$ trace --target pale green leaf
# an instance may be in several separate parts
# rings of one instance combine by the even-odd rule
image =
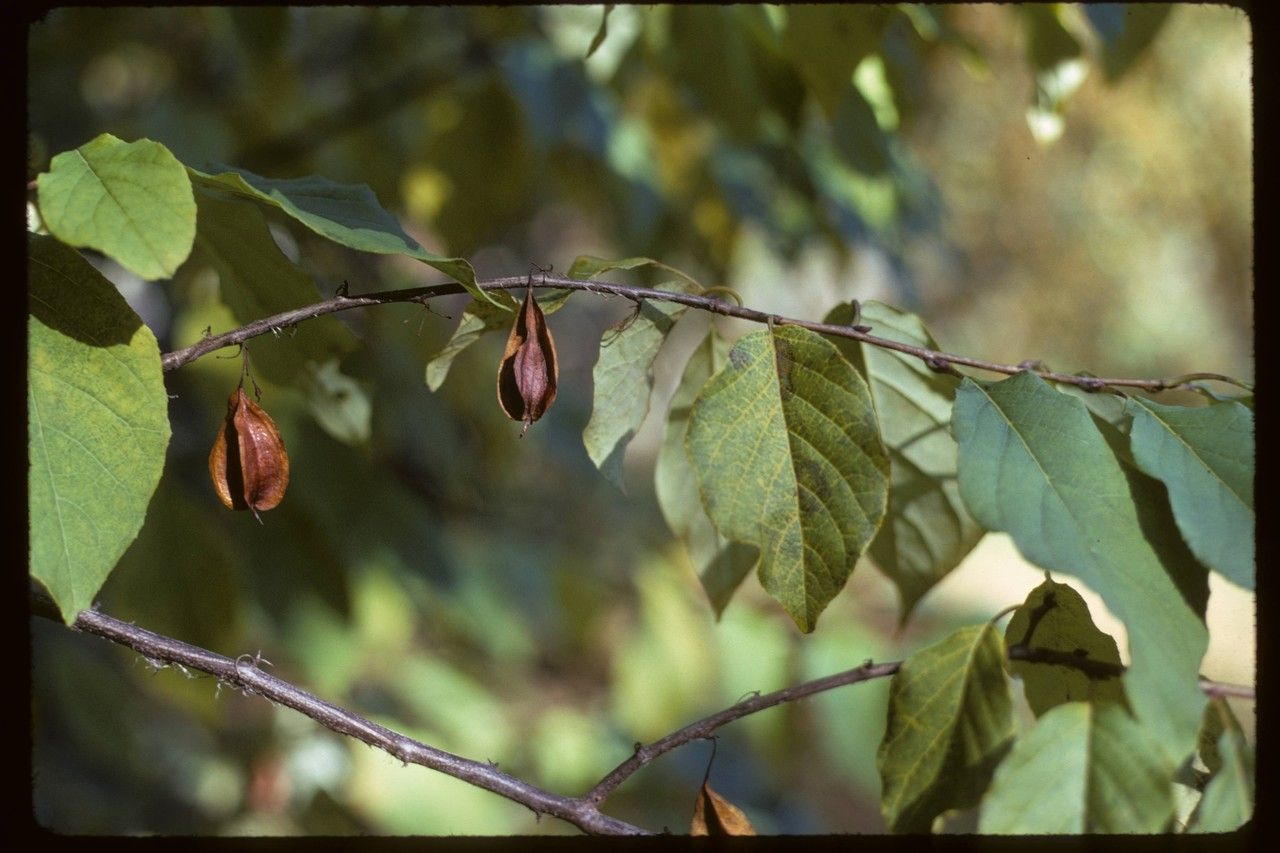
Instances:
[[[685,450],[685,434],[694,402],[703,385],[727,362],[728,345],[713,326],[690,357],[671,403],[663,439],[655,466],[655,491],[660,508],[669,527],[684,543],[717,617],[722,614],[731,597],[758,559],[758,549],[745,544],[728,542],[718,534],[702,506],[696,478]]]
[[[371,433],[372,405],[367,392],[360,382],[342,373],[336,359],[317,365],[309,362],[302,386],[308,407],[319,425],[332,437],[347,444],[357,445],[367,442]]]
[[[495,305],[491,302],[473,299],[467,306],[458,325],[444,347],[427,361],[425,380],[430,391],[437,391],[446,379],[454,359],[464,350],[488,332],[509,328],[514,321],[513,310]],[[564,289],[559,289],[535,298],[545,317],[560,309],[573,291]]]
[[[510,298],[501,300],[479,289],[476,283],[474,270],[466,259],[444,257],[428,251],[405,233],[396,218],[383,208],[370,188],[363,184],[341,184],[316,176],[281,180],[265,178],[243,169],[219,165],[214,173],[188,169],[197,186],[234,194],[272,205],[327,239],[356,250],[380,254],[403,254],[421,261],[458,281],[477,299],[505,305],[510,304]]]
[[[50,171],[37,177],[40,214],[49,232],[67,244],[100,250],[143,278],[150,280],[170,277],[190,253],[196,229],[196,206],[186,169],[163,145],[146,139],[128,143],[104,133],[80,148],[56,155],[50,163]]]
[[[998,769],[982,802],[979,829],[982,833],[1003,834],[1150,833],[1165,831],[1174,814],[1172,770],[1149,733],[1118,704],[1073,702],[1057,706],[1042,716],[1028,734],[1020,738]]]
[[[971,551],[985,533],[964,507],[956,480],[957,447],[949,429],[957,378],[932,371],[914,356],[845,339],[836,339],[836,344],[868,381],[892,465],[892,479],[886,520],[869,547],[869,555],[899,589],[901,599],[900,624],[904,624],[918,601]],[[861,304],[862,319],[877,336],[936,350],[936,343],[917,316],[873,300]],[[844,304],[830,311],[823,322],[848,325],[854,322],[852,305]]]
[[[1120,677],[1122,670],[1120,654],[1114,638],[1098,629],[1091,618],[1088,606],[1078,593],[1068,585],[1047,580],[1029,593],[1025,603],[1014,612],[1005,631],[1005,640],[1008,647],[1019,646],[1072,656],[1077,665],[1010,660],[1009,667],[1012,674],[1022,679],[1028,704],[1038,717],[1054,707],[1070,701],[1125,702]]]
[[[217,271],[223,301],[242,324],[316,303],[320,297],[312,277],[288,260],[275,243],[259,207],[225,196],[202,192],[197,197],[199,216],[196,242],[198,255]],[[262,337],[249,344],[254,367],[275,382],[290,383],[311,363],[319,364],[352,352],[358,344],[356,337],[332,315],[311,319],[273,337]]]
[[[1131,398],[1125,411],[1133,417],[1130,439],[1133,456],[1140,470],[1164,482],[1178,527],[1196,558],[1246,589],[1253,589],[1255,572],[1253,484],[1254,468],[1254,426],[1252,412],[1239,403],[1222,403],[1196,408],[1163,405],[1145,399]]]
[[[1014,737],[1012,701],[1004,670],[1004,646],[997,630],[989,624],[966,627],[910,656],[892,678],[886,731],[876,758],[882,782],[881,808],[891,832],[929,832],[934,818],[948,810],[971,807],[978,802],[995,768],[1008,749]]]
[[[811,331],[792,326],[745,335],[730,352],[727,366],[704,386],[692,411],[686,437],[686,448],[697,475],[704,506],[719,532],[729,540],[756,545],[761,551],[759,575],[763,587],[780,602],[802,631],[812,631],[817,617],[843,586],[883,519],[887,501],[889,465],[867,385],[833,345]]]
[[[590,458],[610,482],[619,488],[623,487],[622,465],[625,449],[648,413],[653,383],[652,364],[672,327],[685,310],[685,306],[645,300],[638,305],[634,314],[624,318],[619,325],[605,331],[593,371],[594,392],[592,413],[583,433],[584,444]]]
[[[1255,768],[1253,748],[1247,742],[1237,724],[1225,726],[1216,744],[1216,756],[1220,765],[1206,787],[1189,825],[1188,831],[1201,833],[1234,831],[1252,818],[1255,806]]]
[[[1139,493],[1082,403],[1056,391],[1030,372],[982,387],[967,378],[958,389],[953,415],[953,431],[959,444],[959,476],[961,495],[975,518],[988,529],[1009,532],[1026,559],[1053,571],[1076,575],[1097,592],[1127,627],[1132,665],[1125,677],[1126,695],[1144,725],[1150,727],[1170,764],[1177,765],[1193,748],[1205,700],[1198,686],[1198,669],[1207,645],[1207,629],[1161,560],[1163,546],[1147,537],[1147,497]]]
[[[162,471],[169,437],[168,404],[156,339],[111,284],[72,249],[49,237],[28,237],[28,486],[30,521],[30,572],[46,586],[68,624],[89,605],[115,564],[138,533]]]

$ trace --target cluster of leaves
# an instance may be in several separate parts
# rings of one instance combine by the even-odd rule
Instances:
[[[991,625],[967,628],[909,658],[894,681],[880,763],[885,817],[893,830],[925,830],[945,811],[982,802],[982,826],[992,831],[1145,830],[1168,828],[1177,816],[1174,779],[1190,780],[1194,757],[1205,767],[1198,809],[1185,823],[1204,830],[1236,825],[1251,813],[1248,746],[1220,700],[1207,711],[1197,672],[1208,641],[1204,623],[1208,570],[1253,588],[1252,395],[1192,408],[1058,390],[1029,372],[996,382],[961,381],[903,354],[786,325],[749,333],[730,346],[712,325],[690,357],[670,410],[655,477],[662,510],[687,546],[718,613],[751,570],[802,631],[810,631],[866,552],[902,591],[901,618],[991,530],[1009,533],[1027,558],[1049,570],[1082,578],[1128,626],[1131,665],[1121,677],[1114,641],[1100,635],[1070,587],[1050,582],[1033,593],[1002,638]],[[121,297],[72,247],[95,248],[146,279],[166,277],[198,251],[219,270],[226,302],[243,322],[314,300],[315,284],[275,247],[260,207],[272,207],[343,247],[417,259],[460,281],[474,297],[452,340],[427,366],[427,384],[438,387],[455,355],[486,332],[509,324],[515,299],[480,291],[468,262],[427,252],[406,236],[368,188],[307,178],[280,182],[229,167],[201,171],[182,165],[162,144],[102,137],[56,157],[38,182],[39,213],[49,236],[30,235],[30,436],[31,573],[50,590],[68,622],[87,605],[140,528],[163,467],[170,423],[156,339]],[[649,410],[653,361],[686,308],[656,301],[641,302],[632,319],[605,333],[595,371],[595,403],[582,440],[603,474],[618,483],[625,449]],[[286,381],[354,346],[348,331],[321,319],[299,328],[289,356],[262,365]],[[918,317],[880,303],[833,308],[826,323],[868,323],[883,337],[932,348],[935,344]],[[1073,656],[1070,662],[1008,664],[1025,682],[1037,725],[1016,738],[1006,663],[1014,646]],[[576,278],[648,266],[675,276],[658,289],[700,293],[698,282],[646,257],[611,262],[582,256],[569,271]],[[544,300],[547,314],[567,298],[563,291]]]

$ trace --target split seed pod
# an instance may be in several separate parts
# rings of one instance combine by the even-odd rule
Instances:
[[[275,422],[239,387],[229,396],[227,415],[210,454],[209,467],[214,488],[223,505],[236,510],[250,509],[261,523],[258,512],[275,508],[283,498],[289,480],[289,460]]]
[[[558,367],[554,343],[541,308],[533,297],[533,288],[530,284],[523,304],[515,319],[498,372],[497,393],[501,408],[511,419],[524,422],[521,437],[531,423],[539,419],[554,401],[557,389]]]

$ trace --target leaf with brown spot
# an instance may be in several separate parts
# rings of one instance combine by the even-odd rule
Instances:
[[[531,423],[539,419],[554,401],[557,389],[558,367],[554,343],[541,309],[533,297],[533,288],[530,284],[523,304],[515,319],[498,372],[497,392],[500,405],[509,418],[523,422],[522,436]]]
[[[283,498],[289,479],[289,460],[275,423],[245,392],[242,386],[229,395],[227,416],[210,453],[209,468],[215,491],[224,505],[235,510],[251,510],[260,522],[258,512],[275,508]]]
[[[719,835],[738,836],[753,836],[757,834],[744,812],[724,798],[704,783],[697,798],[691,826],[691,836],[715,836]]]

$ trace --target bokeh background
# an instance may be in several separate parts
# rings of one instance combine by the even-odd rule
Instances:
[[[1035,7],[615,7],[603,43],[586,59],[603,7],[198,9],[56,9],[29,27],[29,177],[101,132],[163,142],[186,164],[231,163],[277,179],[313,174],[368,185],[428,249],[470,258],[481,276],[523,274],[532,262],[565,270],[576,255],[653,256],[777,313],[818,319],[839,300],[877,298],[919,313],[944,349],[1010,363],[1036,358],[1059,370],[1156,377],[1203,369],[1253,379],[1251,24],[1241,11],[1196,5],[1135,19],[1116,5]],[[240,362],[208,357],[168,377],[174,433],[164,476],[142,533],[101,593],[106,612],[230,656],[261,650],[281,676],[403,732],[566,794],[582,793],[632,749],[740,698],[877,659],[895,659],[1020,600],[1041,578],[1003,536],[989,535],[898,631],[896,591],[871,564],[862,565],[811,634],[803,637],[750,578],[718,622],[653,499],[652,470],[666,402],[706,317],[684,319],[658,359],[654,411],[629,451],[625,495],[598,475],[581,445],[600,333],[629,307],[579,295],[551,319],[563,363],[558,403],[521,442],[493,400],[501,334],[466,350],[437,394],[423,384],[423,362],[446,341],[465,299],[341,314],[366,344],[306,389],[262,384],[294,463],[290,494],[263,526],[220,507],[204,464]],[[62,833],[250,834],[574,833],[498,797],[335,736],[305,718],[38,619],[32,622],[34,817]],[[722,730],[710,781],[764,832],[882,832],[874,754],[883,731],[887,681],[846,688],[750,717]],[[170,350],[240,323],[219,300],[217,273],[197,254],[170,282],[149,283],[94,257]],[[282,218],[271,220],[281,250],[316,278],[318,299],[348,279],[354,293],[435,283],[439,274],[414,262],[341,251]],[[651,828],[686,831],[711,747],[702,742],[668,755],[634,777],[610,799],[609,812]],[[1254,596],[1213,578],[1206,676],[1253,683]],[[1093,595],[1087,597],[1103,626],[1124,633]],[[1253,704],[1234,704],[1252,737]],[[288,347],[285,335],[252,347]]]

